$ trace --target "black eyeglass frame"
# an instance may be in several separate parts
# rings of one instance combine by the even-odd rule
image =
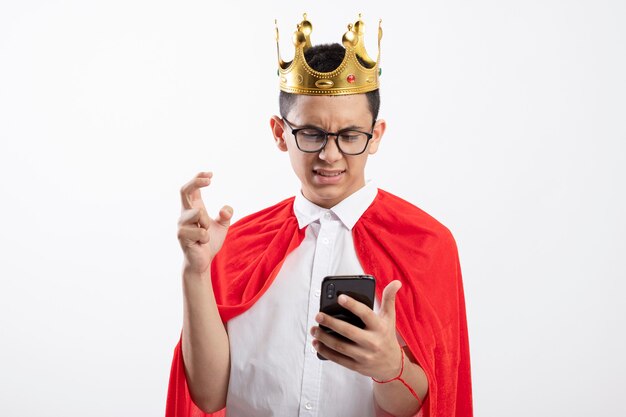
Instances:
[[[372,132],[365,132],[353,129],[347,129],[339,131],[335,133],[326,131],[317,127],[308,127],[296,128],[294,129],[290,122],[284,117],[282,117],[283,120],[291,130],[291,132],[294,137],[297,146],[300,151],[307,153],[314,153],[321,152],[325,147],[327,145],[329,136],[335,136],[335,142],[338,149],[342,154],[352,156],[363,154],[367,149],[369,142],[373,137],[373,130],[376,120],[373,121],[372,126]],[[339,136],[344,133],[351,131],[357,132],[361,134],[366,134],[367,140],[362,151],[355,153],[347,153],[342,150],[339,141]],[[297,132],[308,129],[314,129],[319,131],[324,134],[324,141],[319,150],[303,150],[300,146],[297,139]]]

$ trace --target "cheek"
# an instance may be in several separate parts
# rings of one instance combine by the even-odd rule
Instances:
[[[367,153],[364,153],[361,157],[351,160],[351,164],[349,166],[350,170],[353,175],[356,174],[360,173],[363,171],[366,164],[367,158]]]
[[[315,159],[315,155],[311,154],[307,154],[300,151],[296,148],[294,143],[293,147],[289,147],[289,155],[292,167],[296,173],[300,176],[308,173],[312,168]]]

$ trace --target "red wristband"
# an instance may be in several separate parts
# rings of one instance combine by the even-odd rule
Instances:
[[[391,382],[397,380],[401,382],[410,392],[418,402],[421,407],[421,401],[417,393],[401,378],[404,368],[404,350],[400,346],[401,354],[401,368],[398,376],[386,381],[381,381],[376,379],[372,377],[371,378],[374,382],[382,384]]]

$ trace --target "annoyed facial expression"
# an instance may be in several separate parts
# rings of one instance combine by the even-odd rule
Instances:
[[[299,96],[285,117],[293,128],[314,127],[330,132],[337,132],[348,129],[371,132],[373,136],[364,152],[359,155],[344,155],[338,149],[334,136],[330,136],[324,149],[315,153],[306,153],[299,150],[290,128],[279,116],[273,116],[270,122],[275,141],[280,150],[288,152],[292,168],[300,181],[304,197],[322,207],[331,208],[365,185],[365,167],[368,156],[375,153],[385,129],[385,122],[379,119],[372,129],[373,118],[368,106],[368,101],[364,94],[339,96]]]

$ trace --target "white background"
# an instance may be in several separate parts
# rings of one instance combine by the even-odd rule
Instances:
[[[274,18],[279,20],[283,58],[292,57],[291,35],[304,10],[314,24],[313,43],[339,41],[347,25],[362,10],[370,54],[374,56],[377,20],[383,17],[381,111],[389,126],[379,153],[369,160],[367,175],[384,188],[418,205],[449,227],[457,239],[463,269],[470,337],[475,410],[476,416],[625,416],[623,375],[626,371],[625,234],[626,123],[626,4],[622,1],[487,1],[353,2],[279,2],[233,3],[138,1],[0,1],[0,416],[162,416],[171,356],[182,325],[181,253],[176,236],[180,186],[202,169],[215,171],[214,184],[203,195],[213,214],[224,203],[232,204],[238,218],[296,193],[299,187],[286,156],[272,145],[268,120],[278,110]]]

